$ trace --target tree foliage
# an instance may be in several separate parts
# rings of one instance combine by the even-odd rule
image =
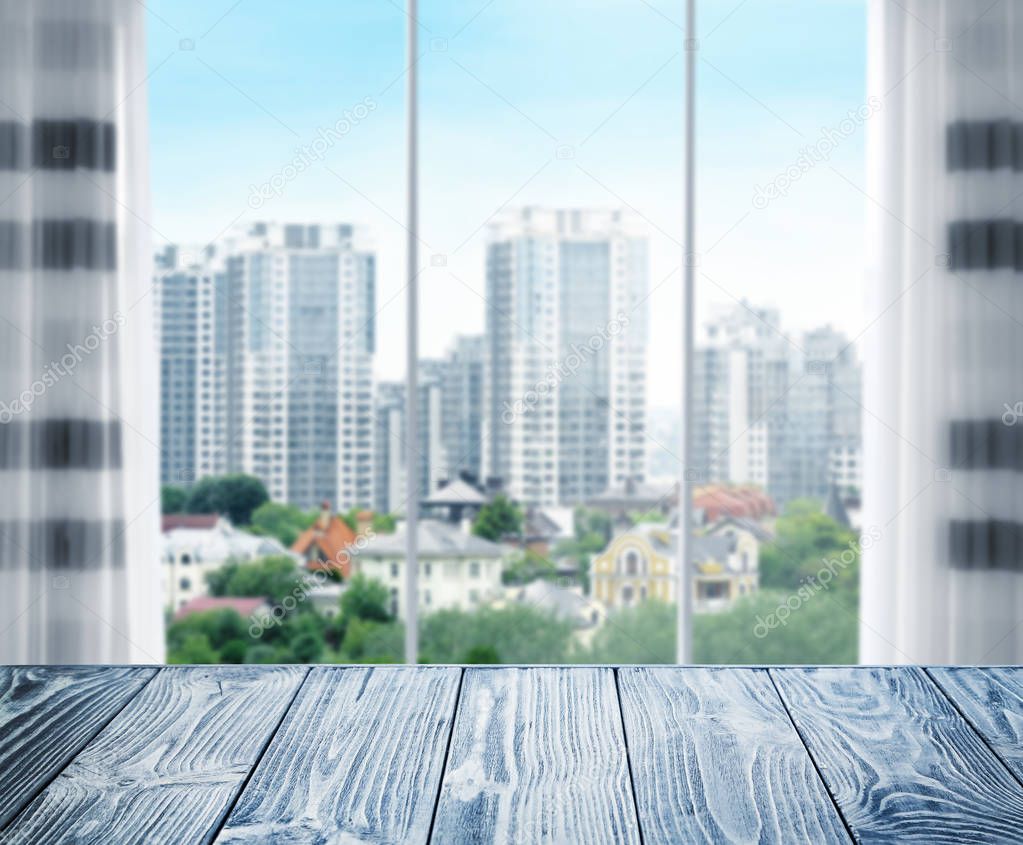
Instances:
[[[275,537],[288,549],[292,546],[300,534],[311,526],[317,518],[316,512],[306,512],[292,505],[276,503],[267,501],[253,511],[249,531],[259,535]]]
[[[252,476],[241,474],[232,474],[223,476],[203,478],[190,490],[184,509],[191,513],[216,513],[226,515],[235,526],[244,526],[250,524],[253,512],[270,499],[262,481]]]
[[[263,558],[250,562],[229,561],[219,568],[208,573],[206,577],[209,592],[211,596],[254,597],[266,598],[271,604],[280,604],[285,597],[307,589],[308,574],[297,566],[292,558],[282,555]]]
[[[522,535],[523,515],[520,507],[502,493],[481,508],[472,526],[472,534],[494,542],[499,541],[506,537]]]
[[[572,624],[535,608],[523,605],[511,605],[502,608],[484,607],[471,611],[450,609],[437,611],[424,617],[420,629],[420,660],[436,663],[461,663],[470,652],[479,656],[484,648],[493,649],[502,663],[562,663],[572,659]]]
[[[171,485],[163,485],[161,488],[161,514],[175,514],[183,512],[188,496],[187,491],[183,488]]]

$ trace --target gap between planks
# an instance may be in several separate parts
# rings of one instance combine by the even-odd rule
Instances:
[[[774,691],[783,708],[786,715],[817,775],[818,779],[832,803],[852,843],[859,841],[826,781],[814,756],[810,750],[799,726],[794,718],[784,697],[779,690],[773,674],[773,667],[765,667],[766,673]]]
[[[215,825],[207,841],[212,844],[220,834],[235,807],[248,786],[260,762],[279,731],[298,696],[311,674],[313,666],[306,666],[306,671],[283,711],[279,720],[256,756],[248,772],[236,794],[226,807],[221,817]]]
[[[629,779],[630,791],[633,801],[639,839],[641,844],[645,842],[639,804],[636,792],[635,779],[633,773],[632,760],[630,750],[628,733],[625,722],[620,689],[619,676],[620,667],[614,666],[612,670],[614,679],[619,719],[621,724],[625,755]]]
[[[1023,782],[1011,766],[1009,766],[1000,753],[994,748],[980,729],[961,707],[953,697],[933,675],[929,667],[920,667],[927,679],[942,697],[946,699],[963,720],[972,732],[976,735],[992,756],[1006,771],[1023,790]],[[983,668],[973,667],[972,671],[983,671]]]
[[[0,834],[5,834],[14,825],[25,810],[61,775],[124,710],[144,691],[149,684],[163,672],[165,667],[154,667],[157,669],[139,687],[137,691],[126,699],[122,706],[118,708],[104,721],[96,729],[91,736],[71,758],[61,767],[57,769],[30,795],[28,800],[10,819],[0,830]],[[110,668],[121,668],[119,667],[106,667]]]
[[[426,843],[431,843],[433,839],[434,829],[447,770],[449,757],[454,736],[456,724],[460,713],[461,695],[466,671],[466,667],[462,666],[459,673],[458,684],[454,701],[453,710],[450,722],[449,732],[434,801]]]

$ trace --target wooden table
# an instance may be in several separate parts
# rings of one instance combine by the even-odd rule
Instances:
[[[0,843],[118,843],[601,842],[978,842],[1023,841],[1023,668],[360,667],[218,666],[210,667],[0,667]]]

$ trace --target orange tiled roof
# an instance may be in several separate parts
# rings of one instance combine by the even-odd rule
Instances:
[[[347,548],[356,541],[356,534],[342,518],[324,511],[318,518],[315,524],[300,535],[291,547],[293,551],[305,558],[307,568],[313,571],[339,571],[343,579],[349,579],[351,564]],[[311,552],[316,556],[310,557]]]

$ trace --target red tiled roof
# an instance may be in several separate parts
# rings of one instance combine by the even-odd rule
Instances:
[[[211,529],[215,527],[220,518],[219,514],[163,514],[161,528],[163,534],[177,528]]]
[[[302,533],[292,545],[292,550],[306,559],[306,568],[315,571],[337,570],[346,581],[350,576],[351,563],[350,556],[347,552],[348,547],[356,541],[356,534],[342,518],[324,511],[313,526]],[[314,556],[310,557],[311,551]]]
[[[721,485],[713,485],[695,489],[693,497],[693,506],[704,510],[708,522],[716,521],[724,516],[759,518],[775,514],[774,501],[765,493],[753,487],[729,487]]]
[[[243,618],[249,617],[258,609],[266,605],[266,600],[262,598],[234,597],[222,597],[200,596],[189,601],[178,610],[174,617],[176,621],[196,613],[222,609],[233,609]]]

